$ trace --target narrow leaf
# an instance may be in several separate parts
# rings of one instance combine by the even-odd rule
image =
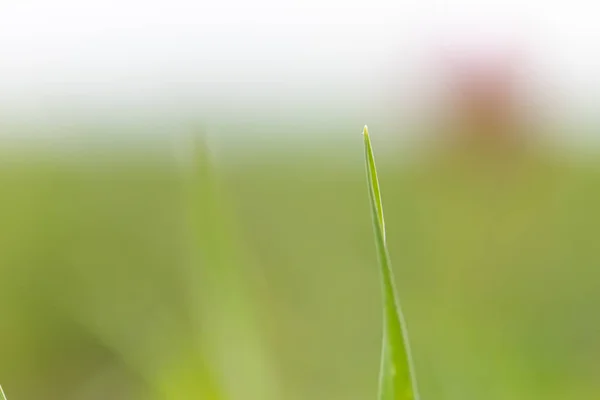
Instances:
[[[7,400],[4,392],[1,385],[0,386],[0,400]]]
[[[391,264],[386,243],[385,224],[380,190],[372,147],[367,127],[365,126],[363,131],[367,179],[376,246],[380,268],[383,296],[383,337],[379,385],[379,400],[419,400],[419,396],[414,371],[406,326],[396,292]]]

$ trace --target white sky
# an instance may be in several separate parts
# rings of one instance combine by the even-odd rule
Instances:
[[[382,71],[394,71],[406,90],[417,90],[428,83],[423,70],[426,51],[434,44],[455,44],[465,47],[486,47],[518,42],[531,52],[530,78],[549,103],[556,103],[565,116],[600,118],[600,63],[600,1],[509,0],[488,2],[473,0],[426,1],[370,0],[213,0],[118,0],[89,1],[81,0],[3,0],[0,4],[0,115],[9,115],[14,111],[34,113],[62,107],[117,108],[137,107],[154,109],[168,98],[177,97],[242,108],[248,105],[298,102],[319,99],[324,102],[342,97],[350,101],[365,94],[381,80]]]

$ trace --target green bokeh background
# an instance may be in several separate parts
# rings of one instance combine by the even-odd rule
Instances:
[[[266,140],[213,157],[200,139],[183,161],[167,145],[146,151],[143,144],[121,148],[94,146],[67,154],[47,149],[36,151],[5,150],[0,170],[0,378],[10,400],[59,399],[355,400],[376,398],[381,332],[379,281],[365,184],[361,127],[339,140],[312,141],[299,149],[269,147]],[[418,151],[390,146],[373,132],[384,203],[389,246],[410,332],[422,399],[473,400],[596,398],[600,395],[600,269],[600,164],[560,152],[490,147],[465,147]]]

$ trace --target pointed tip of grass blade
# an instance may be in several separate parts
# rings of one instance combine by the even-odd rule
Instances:
[[[367,176],[367,180],[370,194],[371,194],[373,202],[379,222],[379,228],[385,242],[386,235],[385,230],[385,224],[383,214],[383,209],[375,162],[373,151],[367,125],[365,125],[363,129],[363,133],[365,149],[365,156]]]

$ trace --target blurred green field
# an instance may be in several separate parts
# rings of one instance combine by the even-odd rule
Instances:
[[[194,169],[177,161],[170,153],[110,152],[79,159],[13,154],[0,163],[0,380],[10,400],[49,399],[246,399],[250,400],[373,399],[376,395],[381,333],[379,283],[362,159],[362,140],[357,133],[355,149],[287,153],[252,150],[230,163],[226,157],[215,164],[198,152]],[[406,163],[399,152],[385,151],[378,159],[390,249],[411,337],[422,399],[473,400],[596,398],[600,395],[600,270],[600,164],[580,163],[567,157],[523,151],[511,152],[461,151],[431,152]],[[375,151],[384,147],[374,138]]]

